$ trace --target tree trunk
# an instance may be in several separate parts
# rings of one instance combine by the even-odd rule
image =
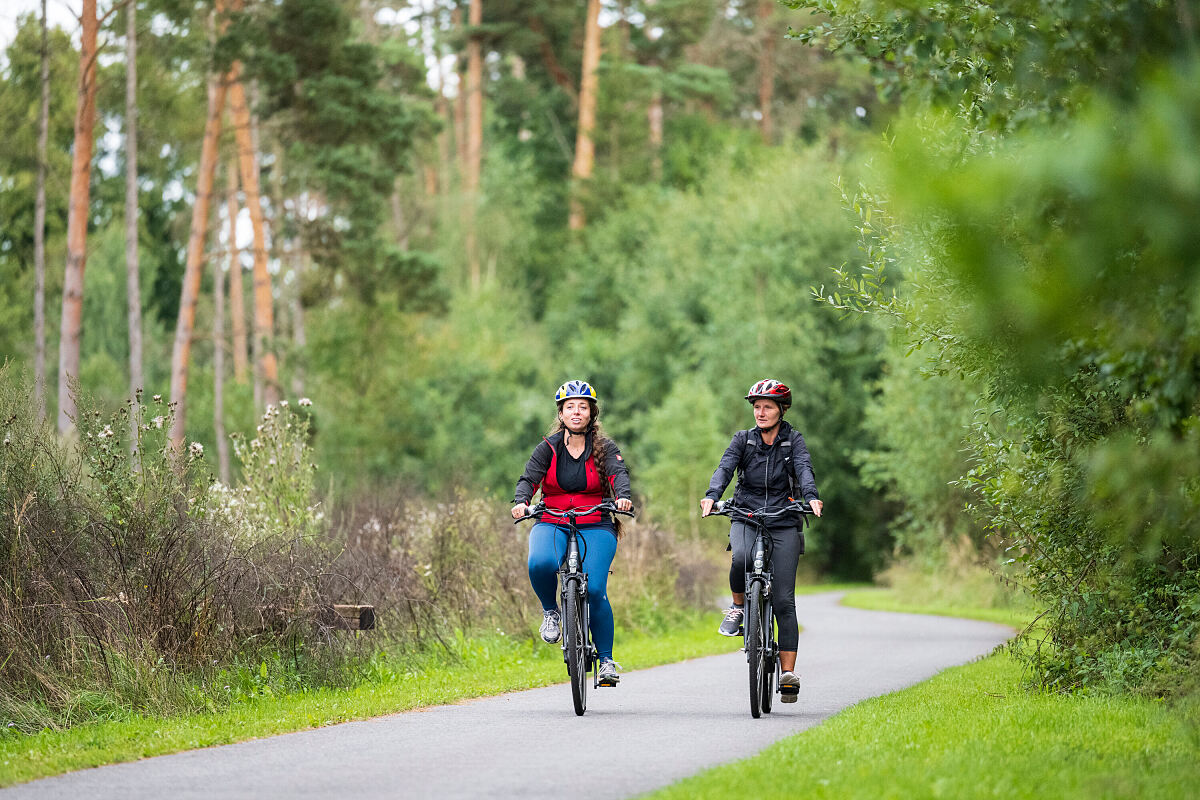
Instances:
[[[224,415],[224,352],[225,348],[224,319],[224,287],[223,272],[218,259],[212,259],[214,286],[213,346],[214,390],[214,428],[218,465],[218,475],[222,484],[230,486],[230,467],[229,450],[225,432]],[[237,266],[231,259],[231,268],[236,270]]]
[[[226,166],[227,202],[227,212],[229,221],[230,279],[230,311],[232,323],[234,379],[240,384],[246,383],[248,368],[248,353],[243,284],[243,277],[237,241],[237,219],[238,215],[237,196],[238,181],[236,164],[232,158]]]
[[[49,68],[47,2],[42,0],[40,71],[41,97],[37,146],[37,166],[34,232],[35,284],[34,323],[35,345],[35,401],[37,417],[41,421],[46,416],[45,397],[46,369],[45,362],[45,233],[46,199],[45,189],[48,137],[49,95]]]
[[[774,12],[775,0],[759,0],[759,19],[761,27],[761,43],[758,66],[759,80],[760,132],[764,143],[770,144],[773,137],[773,120],[772,111],[774,80],[774,57],[777,41],[776,33],[771,29],[770,20]]]
[[[445,94],[445,80],[441,57],[441,48],[437,38],[434,34],[434,22],[432,14],[426,14],[422,24],[423,51],[434,57],[434,66],[436,81],[436,90],[434,109],[438,119],[446,121],[446,126],[438,132],[436,140],[439,160],[437,185],[448,188],[450,175],[449,132],[453,125]]]
[[[661,72],[656,78],[647,112],[649,132],[649,140],[652,152],[651,161],[652,175],[656,181],[661,180],[663,163],[662,158],[663,130],[663,97],[660,83],[661,77]]]
[[[467,112],[466,179],[465,183],[466,193],[465,203],[467,219],[466,247],[470,284],[475,289],[480,288],[481,278],[476,227],[476,209],[481,169],[483,112],[482,87],[482,44],[476,29],[482,22],[482,0],[470,0],[469,23],[472,29],[468,45]]]
[[[139,392],[144,388],[141,309],[139,270],[139,224],[137,129],[137,39],[136,35],[137,7],[135,0],[130,0],[126,10],[127,19],[126,34],[126,143],[125,246],[129,345],[130,349],[130,397],[133,404],[131,447],[136,447],[137,435]]]
[[[74,131],[74,147],[70,187],[66,263],[65,267],[59,352],[58,431],[66,433],[72,426],[76,408],[70,385],[79,375],[83,294],[90,193],[90,173],[94,142],[97,43],[98,25],[96,0],[82,0],[80,55],[77,109]]]
[[[456,55],[455,64],[455,73],[458,79],[454,108],[453,121],[456,148],[460,173],[465,172],[467,161],[466,138],[466,82],[462,68],[462,54],[460,50]],[[451,13],[452,26],[457,29],[462,27],[462,15],[461,8],[456,4]]]
[[[291,388],[296,397],[304,396],[305,390],[305,352],[307,343],[302,295],[303,277],[306,267],[307,257],[297,240],[292,252],[295,275],[294,289],[291,299],[294,350],[295,356],[293,360]]]
[[[592,137],[595,121],[595,111],[597,100],[597,71],[601,48],[601,34],[599,20],[600,0],[588,0],[580,91],[578,126],[575,156],[572,172],[574,183],[571,194],[569,221],[570,230],[580,230],[586,225],[586,211],[579,195],[592,174],[594,163],[594,148]]]
[[[274,322],[270,276],[267,270],[267,252],[264,217],[262,211],[257,158],[252,139],[251,118],[244,88],[240,81],[241,65],[236,62],[231,70],[230,103],[237,144],[241,183],[252,222],[254,242],[254,335],[256,354],[255,374],[262,380],[263,404],[276,406],[281,398],[277,359],[274,349],[273,334]]]
[[[183,445],[186,418],[186,391],[196,305],[199,294],[204,261],[209,211],[218,152],[222,112],[225,103],[226,85],[222,77],[212,74],[208,81],[208,108],[198,171],[196,197],[189,236],[179,313],[172,356],[170,398],[175,407],[169,436],[172,444],[178,451]],[[218,3],[217,13],[223,11],[223,4]]]

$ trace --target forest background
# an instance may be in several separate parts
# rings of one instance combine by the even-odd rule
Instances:
[[[698,520],[698,500],[731,432],[749,424],[744,389],[766,375],[789,382],[797,399],[788,419],[805,433],[829,515],[812,533],[808,569],[820,576],[957,575],[949,590],[1002,604],[1018,584],[1044,615],[1033,679],[1051,687],[1188,693],[1200,651],[1200,426],[1200,269],[1200,105],[1194,5],[1178,2],[814,3],[684,1],[411,3],[326,1],[86,3],[80,30],[43,29],[38,13],[18,16],[0,72],[0,351],[3,355],[5,634],[28,650],[4,675],[15,695],[41,692],[24,610],[39,590],[65,606],[150,591],[119,544],[156,474],[162,504],[141,515],[146,555],[161,552],[155,525],[233,524],[229,492],[274,499],[241,523],[288,537],[321,529],[347,553],[388,513],[414,520],[383,535],[384,567],[361,554],[357,588],[392,574],[388,597],[431,591],[429,581],[401,591],[395,541],[483,498],[506,500],[529,451],[553,420],[553,387],[580,376],[599,388],[605,424],[630,463],[644,523],[670,540],[673,580],[720,549],[720,526]],[[148,621],[158,656],[205,664],[194,640],[219,624],[179,601],[171,637]],[[61,565],[69,519],[118,557],[119,569]],[[38,158],[43,49],[48,77],[45,159]],[[342,595],[315,565],[305,594]],[[44,243],[37,242],[39,161],[45,174]],[[94,127],[78,110],[94,88]]]

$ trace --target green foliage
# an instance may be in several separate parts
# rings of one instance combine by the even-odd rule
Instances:
[[[926,360],[924,370],[920,357],[905,357],[900,350],[903,343],[894,337],[887,347],[884,368],[875,394],[866,406],[864,426],[872,435],[873,447],[854,454],[865,485],[887,492],[899,511],[893,529],[898,554],[912,557],[936,571],[945,566],[946,547],[964,536],[980,544],[981,532],[961,510],[970,494],[952,483],[969,469],[964,440],[978,394],[960,377],[938,373],[936,362]]]
[[[972,0],[923,4],[899,0],[820,0],[815,3],[785,0],[791,8],[811,7],[829,16],[793,35],[799,40],[867,59],[883,98],[906,96],[922,103],[956,110],[970,127],[1006,130],[1072,111],[1089,91],[1097,88],[1133,97],[1143,71],[1163,58],[1184,51],[1194,33],[1178,21],[1178,4],[1164,0],[1052,0],[1009,0],[987,3]]]
[[[218,498],[218,512],[229,518],[230,528],[240,529],[241,535],[260,540],[281,534],[299,539],[314,539],[322,530],[321,521],[324,515],[315,503],[313,474],[317,468],[309,447],[310,429],[309,422],[311,402],[307,397],[296,401],[300,411],[294,411],[285,399],[278,407],[269,405],[256,429],[256,435],[248,440],[240,434],[231,435],[234,451],[242,466],[243,482],[236,492],[229,487],[213,487],[227,496]]]
[[[1196,396],[1200,395],[1197,252],[1191,224],[1200,208],[1196,68],[1159,73],[1146,82],[1136,105],[1101,96],[1085,105],[1074,121],[1051,132],[1015,137],[986,153],[948,158],[947,153],[970,153],[966,136],[927,121],[900,130],[891,157],[890,195],[898,223],[867,195],[858,203],[870,269],[861,280],[843,272],[838,292],[825,298],[844,309],[881,312],[902,324],[908,344],[930,346],[937,371],[960,374],[984,393],[967,438],[972,466],[956,484],[981,498],[974,508],[1024,570],[1035,596],[1047,613],[1049,642],[1034,654],[1037,679],[1053,686],[1141,687],[1170,692],[1196,664],[1200,481]],[[886,277],[898,266],[909,281],[897,296],[886,292]],[[910,419],[891,440],[902,449]]]

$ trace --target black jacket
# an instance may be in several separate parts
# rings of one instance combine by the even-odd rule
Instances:
[[[737,505],[753,509],[786,505],[790,496],[807,501],[820,499],[810,458],[802,435],[783,420],[772,445],[765,446],[757,429],[739,431],[733,437],[712,477],[706,497],[718,501],[736,472],[739,476],[733,499]],[[776,518],[768,525],[773,528],[794,527],[800,524],[799,513]]]

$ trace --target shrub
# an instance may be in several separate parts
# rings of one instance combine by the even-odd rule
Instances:
[[[7,653],[0,672],[0,711],[26,729],[69,723],[80,717],[123,708],[165,710],[196,705],[188,687],[214,668],[251,660],[270,650],[291,653],[294,670],[308,669],[340,654],[323,645],[331,641],[316,612],[328,602],[321,591],[326,556],[302,535],[306,519],[285,516],[253,537],[243,535],[247,519],[214,513],[201,446],[191,445],[176,453],[166,439],[171,411],[157,395],[146,405],[128,403],[106,419],[81,397],[75,446],[63,444],[49,425],[32,417],[30,389],[6,367],[0,370],[0,506],[6,510],[0,520],[0,651]]]

